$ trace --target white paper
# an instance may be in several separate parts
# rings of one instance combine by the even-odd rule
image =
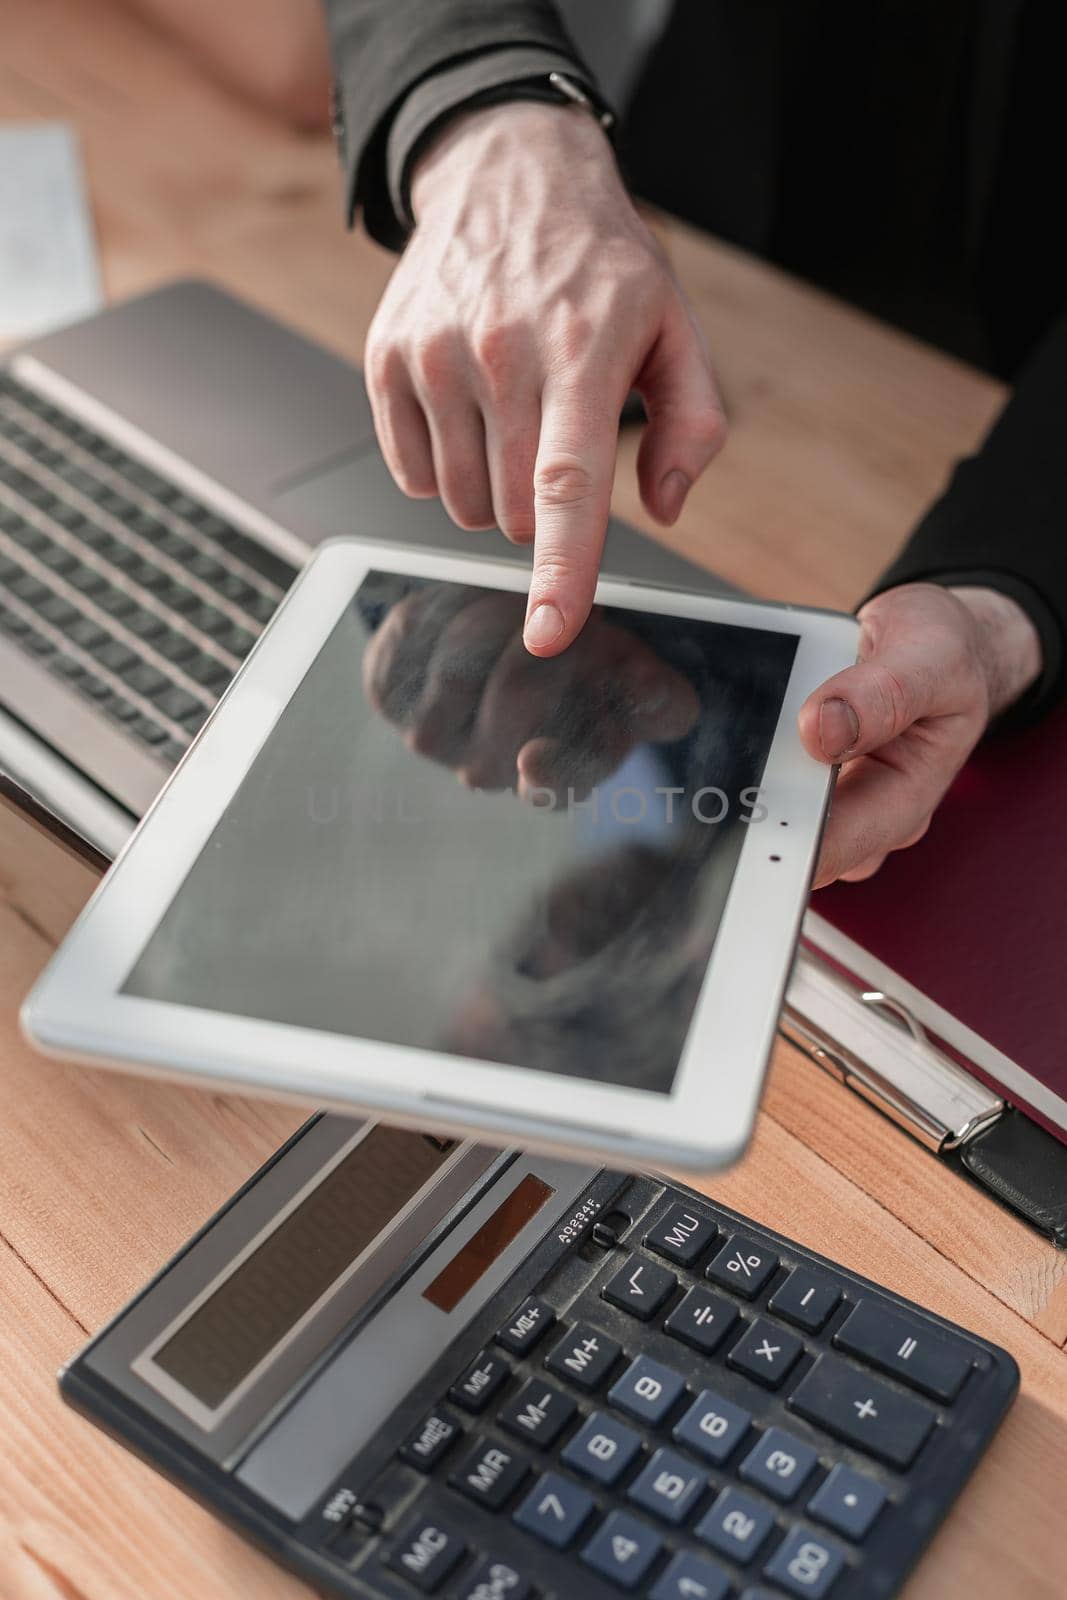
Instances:
[[[96,312],[101,306],[101,284],[76,134],[67,124],[43,123],[0,124],[0,339],[23,338],[41,333]]]

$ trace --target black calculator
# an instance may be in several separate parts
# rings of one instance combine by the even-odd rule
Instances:
[[[323,1114],[309,1121],[60,1375],[64,1397],[286,1565],[326,1593],[377,1600],[615,1600],[626,1594],[657,1600],[879,1600],[897,1593],[993,1436],[1018,1387],[1018,1368],[1006,1352],[676,1183]]]

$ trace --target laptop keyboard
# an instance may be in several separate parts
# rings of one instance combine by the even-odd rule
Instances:
[[[275,609],[295,574],[295,568],[178,487],[40,395],[0,371],[0,633],[86,699],[91,706],[169,766],[179,759]]]

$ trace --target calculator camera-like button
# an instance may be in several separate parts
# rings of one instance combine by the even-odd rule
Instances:
[[[481,1412],[506,1381],[509,1374],[508,1365],[499,1357],[484,1350],[452,1386],[448,1398],[470,1412]]]
[[[629,1488],[629,1498],[658,1517],[674,1525],[679,1525],[684,1522],[704,1492],[707,1481],[703,1473],[684,1457],[670,1449],[658,1449]]]
[[[640,1583],[662,1548],[661,1540],[651,1528],[623,1512],[616,1511],[611,1513],[581,1553],[582,1560],[623,1589],[632,1590]]]
[[[674,1204],[666,1215],[647,1235],[645,1241],[648,1248],[682,1266],[690,1267],[710,1245],[716,1235],[717,1229],[714,1222],[700,1212],[682,1204]]]
[[[499,1509],[511,1496],[528,1474],[528,1463],[511,1450],[481,1436],[475,1439],[470,1449],[449,1476],[449,1484],[474,1501],[493,1510]]]
[[[712,1506],[695,1528],[696,1536],[741,1566],[754,1559],[774,1524],[774,1516],[769,1508],[738,1490],[725,1487]]]
[[[844,1564],[844,1554],[835,1544],[811,1533],[803,1527],[794,1527],[764,1569],[764,1575],[793,1595],[820,1600],[827,1594]]]
[[[457,1592],[456,1600],[527,1600],[531,1593],[531,1583],[511,1565],[491,1557],[486,1557],[478,1563]]]
[[[748,1431],[751,1421],[750,1414],[711,1390],[705,1390],[673,1428],[673,1437],[678,1443],[685,1444],[716,1465],[724,1463]]]
[[[666,1332],[705,1354],[713,1353],[737,1321],[738,1313],[735,1307],[722,1297],[700,1287],[690,1289],[679,1304],[666,1319],[664,1326]]]
[[[739,1466],[739,1476],[752,1483],[783,1503],[793,1500],[810,1476],[817,1462],[817,1453],[812,1447],[779,1427],[770,1427]]]
[[[596,1389],[607,1376],[621,1353],[621,1345],[587,1324],[577,1324],[558,1342],[546,1359],[545,1366],[553,1373],[588,1391]]]
[[[521,1527],[556,1548],[564,1548],[571,1542],[594,1509],[594,1499],[587,1491],[558,1473],[545,1473],[515,1511],[513,1520]]]
[[[955,1398],[973,1364],[972,1354],[967,1346],[915,1319],[871,1300],[861,1300],[834,1336],[834,1344],[939,1400],[949,1402]]]
[[[465,1554],[465,1545],[458,1536],[431,1519],[419,1518],[408,1524],[389,1556],[386,1564],[426,1594],[436,1591]]]
[[[562,1461],[568,1466],[606,1485],[611,1485],[622,1475],[641,1449],[641,1438],[637,1433],[606,1413],[594,1412],[562,1451]]]
[[[496,1332],[495,1341],[514,1354],[524,1355],[538,1342],[555,1320],[555,1315],[551,1308],[542,1300],[531,1298]]]
[[[516,1436],[544,1448],[553,1443],[575,1412],[576,1404],[570,1396],[538,1379],[530,1379],[517,1396],[501,1413],[499,1419],[501,1426]]]
[[[935,1414],[925,1405],[895,1390],[836,1356],[822,1354],[787,1401],[790,1408],[832,1434],[903,1470],[910,1465],[936,1422]]]
[[[875,1481],[843,1464],[837,1464],[808,1503],[807,1513],[853,1541],[863,1540],[888,1499],[884,1489]]]
[[[727,1364],[753,1378],[765,1386],[775,1389],[781,1386],[804,1348],[800,1339],[766,1319],[757,1318],[727,1355]]]
[[[841,1300],[841,1291],[835,1283],[825,1276],[802,1268],[795,1268],[770,1299],[768,1309],[806,1331],[817,1332],[822,1328]]]
[[[444,1412],[434,1411],[408,1436],[398,1453],[404,1461],[422,1471],[430,1471],[453,1444],[460,1430],[458,1424]]]
[[[677,1286],[677,1280],[673,1273],[636,1255],[631,1256],[603,1290],[603,1298],[610,1303],[627,1311],[642,1320],[649,1320],[664,1303]]]
[[[672,1369],[646,1356],[641,1356],[633,1361],[609,1392],[608,1399],[611,1404],[640,1421],[656,1424],[665,1416],[685,1389],[684,1378]]]
[[[778,1257],[753,1240],[739,1233],[729,1238],[712,1260],[705,1273],[708,1278],[746,1299],[756,1298],[778,1267]]]

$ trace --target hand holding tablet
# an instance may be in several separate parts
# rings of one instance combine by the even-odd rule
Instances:
[[[523,648],[524,574],[502,564],[340,543],[320,550],[26,1005],[25,1027],[45,1048],[437,1126],[555,1148],[710,1169],[738,1156],[749,1135],[812,871],[832,774],[801,748],[796,715],[807,693],[854,659],[856,624],[848,618],[600,582],[597,607],[576,643],[554,659],[535,659]]]

